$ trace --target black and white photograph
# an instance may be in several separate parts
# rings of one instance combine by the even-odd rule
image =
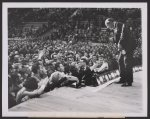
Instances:
[[[40,3],[36,2],[12,3],[7,2],[2,4],[3,7],[2,12],[2,52],[2,115],[10,117],[16,116],[31,117],[115,117],[147,117],[147,42],[147,2],[135,3],[100,3],[72,3],[46,2]]]

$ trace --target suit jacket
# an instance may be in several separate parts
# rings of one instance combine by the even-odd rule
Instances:
[[[128,53],[132,52],[135,48],[136,46],[135,37],[134,33],[132,29],[133,28],[125,24],[118,22],[116,22],[114,32],[114,36],[115,42],[116,44],[120,44],[124,50]]]
[[[83,80],[86,82],[84,83],[90,85],[91,84],[93,72],[91,71],[89,67],[86,67],[86,69],[83,69],[81,66],[81,69],[79,71],[79,77],[78,77],[80,81]]]

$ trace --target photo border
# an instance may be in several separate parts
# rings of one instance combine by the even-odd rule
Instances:
[[[2,3],[2,14],[3,12],[2,17],[3,21],[2,24],[2,52],[3,50],[2,55],[2,84],[1,82],[2,86],[2,102],[3,100],[2,105],[3,103],[2,108],[3,106],[2,111],[3,116],[16,116],[18,115],[15,115],[11,114],[9,115],[7,114],[11,112],[5,113],[6,109],[6,108],[4,107],[8,107],[8,94],[6,98],[6,93],[3,92],[8,92],[8,84],[6,87],[6,83],[8,83],[8,81],[4,80],[6,77],[6,73],[8,73],[4,71],[8,71],[8,67],[4,67],[7,66],[8,62],[7,63],[7,64],[4,62],[8,61],[8,56],[7,54],[8,53],[8,49],[7,47],[3,47],[7,44],[8,44],[7,40],[5,41],[4,39],[9,39],[5,36],[8,35],[8,30],[7,26],[8,22],[6,21],[9,19],[5,20],[6,17],[7,19],[7,14],[3,14],[5,13],[4,10],[6,10],[4,6],[3,7],[4,3],[8,4],[7,3],[9,2],[6,2]],[[148,40],[144,41],[146,41],[141,43],[144,44],[145,44],[143,48],[145,49],[142,49],[146,52],[143,52],[143,58],[144,56],[143,63],[143,67],[146,67],[144,68],[142,69],[144,70],[146,68],[146,70],[144,74],[142,75],[146,76],[148,75],[147,70],[147,57],[148,59],[147,54],[148,54],[147,50],[147,46]],[[144,19],[144,22],[146,19],[146,22],[142,23],[142,32],[144,29],[143,30],[143,25],[144,23],[144,27],[147,31],[147,15],[143,20],[143,17],[142,18],[142,22]],[[147,36],[148,35],[145,31],[144,33],[144,37],[143,35],[143,31],[142,33],[142,42],[144,38],[145,39],[148,39]],[[145,85],[143,89],[143,90],[147,91],[145,93],[147,93],[148,90],[147,90],[148,80],[146,80]],[[143,114],[145,115],[137,115],[142,117],[149,114],[147,113]],[[104,116],[108,117],[110,116],[114,116],[112,115],[107,114],[105,115],[104,113]],[[99,118],[99,115],[94,116],[96,115],[95,114],[94,112],[93,115],[91,117],[97,117],[98,116]],[[73,114],[74,116],[72,117],[77,117],[75,116],[79,114],[80,113],[75,113]],[[71,115],[68,116],[68,112],[67,114],[63,116],[66,117],[71,117]],[[81,113],[82,114],[78,117],[82,117],[83,114],[83,117],[85,117],[83,113]],[[34,112],[36,113],[30,112],[33,114],[35,114],[38,115],[36,114],[40,112]],[[24,113],[20,113],[18,116],[23,116],[22,114]],[[54,115],[51,116],[57,117],[56,114],[55,112]],[[147,14],[147,8],[145,9],[144,10],[146,13]],[[145,104],[145,109],[147,108],[147,104]],[[147,102],[147,98],[143,101],[146,102]],[[7,106],[6,105],[4,102],[6,102],[7,100]],[[31,0],[29,4],[31,4],[32,1]],[[101,4],[103,2],[97,2]],[[62,115],[58,116],[58,117],[62,117]],[[128,115],[131,117],[134,115]],[[71,4],[73,4],[77,2],[72,3],[71,1]],[[14,4],[15,4],[15,2],[11,2]],[[147,77],[143,79],[148,79]],[[25,2],[22,4],[25,5]],[[42,3],[45,4],[46,4],[46,2]],[[84,1],[83,4],[86,4]],[[34,1],[34,5],[35,7],[35,3]],[[129,3],[130,5],[132,4],[130,3]],[[6,55],[7,55],[7,57],[6,59]],[[40,116],[41,115],[37,116],[40,117]],[[118,115],[119,117],[121,116],[119,115]],[[63,1],[62,3],[64,3]],[[114,3],[113,1],[112,3]],[[51,2],[50,4],[52,4]],[[81,5],[81,3],[79,4]],[[107,2],[106,4],[108,4]],[[147,7],[147,5],[145,6]],[[81,7],[83,6],[79,6]],[[60,8],[59,6],[58,8]],[[104,8],[106,8],[105,6]],[[7,53],[4,53],[6,52],[7,52]],[[144,95],[146,94],[144,94],[142,94]],[[43,117],[42,115],[41,117]],[[66,2],[65,3],[66,5]],[[41,6],[41,3],[40,4]],[[90,4],[91,6],[91,3]],[[5,57],[4,55],[5,54]],[[8,77],[8,74],[7,75]],[[148,113],[148,110],[147,111]],[[32,118],[32,115],[31,116]]]

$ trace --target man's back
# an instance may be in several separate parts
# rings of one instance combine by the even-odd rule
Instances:
[[[128,52],[133,51],[135,49],[136,45],[135,38],[132,27],[122,23],[118,22],[116,24],[116,28],[115,37],[116,39],[115,40],[117,44],[120,43],[124,50],[126,50]]]

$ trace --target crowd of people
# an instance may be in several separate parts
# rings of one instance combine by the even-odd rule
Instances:
[[[103,34],[100,33],[101,28],[105,27],[104,22],[106,18],[107,15],[112,17],[113,14],[114,16],[118,18],[115,19],[124,20],[121,22],[126,22],[128,18],[132,18],[133,21],[139,18],[140,18],[140,11],[137,9],[133,10],[129,10],[134,12],[127,13],[129,9],[110,9],[112,10],[106,9],[89,9],[65,8],[66,9],[60,8],[54,8],[52,9],[43,8],[39,9],[9,9],[9,31],[8,33],[9,37],[22,37],[23,32],[22,30],[23,24],[21,23],[26,22],[39,22],[44,21],[48,22],[48,26],[44,25],[35,32],[31,32],[33,31],[31,30],[27,33],[26,37],[35,36],[40,36],[52,30],[52,29],[56,29],[60,31],[57,34],[56,32],[57,36],[61,39],[65,37],[65,35],[67,35],[73,33],[78,34],[78,38],[79,37],[83,39],[86,39],[90,37],[93,41],[106,42],[106,38],[104,41],[100,41],[104,38],[100,38]],[[130,24],[133,24],[137,22],[140,26],[140,23],[138,23],[140,20],[137,21]],[[107,35],[103,37],[107,38]],[[18,19],[17,21],[14,19]],[[119,17],[122,16],[122,18]],[[52,34],[52,32],[49,33]]]
[[[46,80],[47,77],[50,77],[53,72],[59,71],[64,73],[65,77],[73,76],[75,76],[70,78],[67,80],[72,80],[76,82],[76,88],[78,88],[82,87],[82,79],[85,83],[85,85],[96,86],[98,82],[96,82],[93,76],[94,76],[94,72],[100,73],[106,70],[111,70],[109,69],[117,68],[115,63],[111,62],[113,58],[113,54],[111,57],[111,52],[115,52],[115,50],[113,46],[112,48],[110,43],[109,47],[107,44],[103,44],[95,45],[93,43],[89,42],[80,42],[75,43],[71,40],[68,44],[66,41],[56,40],[57,41],[46,40],[44,41],[40,40],[36,40],[32,41],[28,40],[21,41],[16,40],[18,41],[9,41],[8,54],[9,54],[8,59],[8,66],[9,72],[8,70],[9,77],[8,75],[9,83],[9,105],[10,107],[17,104],[18,103],[22,102],[24,98],[23,98],[19,96],[19,100],[17,95],[20,95],[19,91],[24,89],[24,88],[29,91],[33,91],[33,90],[37,89],[43,80]],[[87,67],[89,73],[82,72],[82,67]],[[88,75],[86,74],[90,74],[91,75],[86,77],[89,77],[84,79],[82,75]],[[93,77],[92,80],[88,78]],[[77,77],[77,79],[75,78],[73,77]],[[52,89],[54,88],[49,88]],[[15,101],[13,102],[10,101]]]
[[[63,86],[72,86],[72,82],[74,84],[74,88],[80,88],[84,86],[96,86],[98,85],[95,74],[98,75],[110,70],[114,70],[118,68],[117,61],[117,47],[112,43],[93,43],[90,41],[86,41],[86,42],[70,40],[71,41],[53,40],[48,40],[42,41],[44,40],[33,39],[35,40],[23,40],[9,41],[8,54],[8,67],[9,96],[9,108],[13,106],[29,99],[40,95],[45,92],[50,91],[56,88]],[[136,59],[139,56],[135,56]]]

